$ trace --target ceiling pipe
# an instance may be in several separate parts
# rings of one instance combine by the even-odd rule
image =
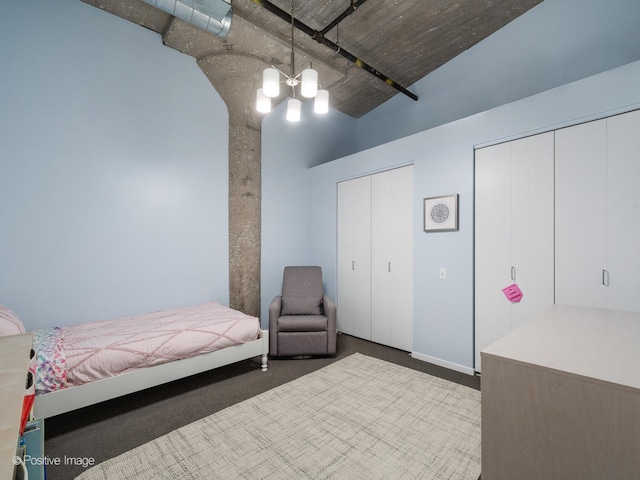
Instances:
[[[350,5],[344,12],[331,22],[323,29],[319,32],[323,35],[325,35],[332,29],[353,12],[367,0],[360,0],[354,1],[352,0]]]
[[[296,28],[305,33],[318,42],[330,48],[360,68],[365,70],[415,101],[419,100],[417,96],[368,64],[342,48],[335,43],[329,40],[320,32],[310,27],[296,19],[291,15],[272,3],[268,0],[252,0],[258,5],[264,8],[289,23],[293,23]]]
[[[232,18],[232,11],[231,0],[142,0],[146,3],[153,6],[197,27],[221,37],[225,37],[229,31]]]

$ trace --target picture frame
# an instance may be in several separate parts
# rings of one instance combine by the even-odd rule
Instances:
[[[440,195],[439,196],[424,198],[424,232],[450,231],[458,231],[458,194]]]

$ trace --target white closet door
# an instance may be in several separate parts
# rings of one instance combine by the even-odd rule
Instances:
[[[606,268],[609,273],[609,285],[606,289],[607,295],[607,304],[609,308],[633,311],[640,311],[640,132],[640,110],[612,117],[607,120],[607,242]]]
[[[605,268],[606,234],[606,120],[600,120],[562,129],[556,131],[555,150],[556,214],[555,223],[556,259],[555,263],[556,303],[606,308],[606,289],[602,283],[603,269]]]
[[[480,351],[509,332],[511,328],[511,307],[501,290],[511,283],[511,143],[504,143],[476,150],[475,155],[475,333],[475,370],[480,371]]]
[[[515,282],[523,292],[523,299],[518,303],[512,304],[511,319],[511,330],[519,327],[554,304],[554,132],[550,132],[513,141],[511,163],[512,173],[511,192],[512,206],[511,219],[512,263],[514,270]]]
[[[413,166],[408,166],[372,175],[372,270],[371,285],[372,295],[371,318],[371,340],[400,349],[408,351],[413,351]]]
[[[338,243],[337,247],[338,261],[337,318],[339,331],[366,339],[371,339],[370,315],[371,301],[370,279],[371,270],[371,178],[368,176],[338,183]]]

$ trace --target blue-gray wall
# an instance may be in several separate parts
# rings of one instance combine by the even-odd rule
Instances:
[[[0,18],[0,243],[0,301],[20,314],[28,329],[86,321],[216,300],[228,303],[228,119],[226,107],[193,59],[163,46],[159,35],[76,0],[3,0]]]
[[[540,94],[412,135],[311,169],[310,196],[314,201],[309,215],[314,219],[310,235],[312,252],[310,260],[323,266],[329,294],[335,297],[336,275],[336,182],[385,169],[407,162],[414,164],[414,356],[469,373],[473,373],[473,190],[474,148],[479,145],[551,129],[623,111],[640,108],[640,62],[636,62]],[[423,233],[423,198],[451,193],[459,193],[459,232]],[[447,279],[443,281],[438,278],[439,267],[447,267]]]
[[[403,95],[397,95],[358,121],[358,150],[362,150],[447,123],[575,81],[640,59],[640,2],[636,0],[546,0],[495,33],[408,88],[420,97],[417,103]]]

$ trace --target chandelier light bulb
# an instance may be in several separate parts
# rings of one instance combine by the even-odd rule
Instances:
[[[271,68],[266,68],[263,72],[263,93],[268,97],[273,98],[278,96],[280,92],[280,73],[275,68],[269,67]]]
[[[299,122],[301,117],[301,101],[294,98],[289,98],[287,105],[287,110],[286,117],[288,121],[293,122]]]
[[[271,98],[264,94],[263,88],[259,88],[257,92],[256,108],[258,112],[263,113],[269,113],[271,110]]]
[[[317,114],[324,114],[328,113],[329,109],[329,92],[323,89],[317,90],[317,93],[314,102],[314,112]]]
[[[301,92],[302,96],[309,98],[315,97],[317,92],[318,86],[318,72],[312,68],[308,68],[303,70],[301,80]]]

